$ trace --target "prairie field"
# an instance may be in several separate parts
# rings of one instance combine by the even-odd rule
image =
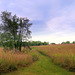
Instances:
[[[75,44],[60,44],[58,45],[54,45],[40,46],[35,46],[39,51],[40,52],[45,55],[49,56],[53,63],[67,69],[70,71],[73,71],[74,73],[75,69]]]
[[[0,72],[4,72],[0,74],[3,75],[75,75],[75,63],[74,65],[75,61],[75,45],[73,44],[64,44],[62,45],[49,45],[35,46],[31,46],[32,50],[28,52],[27,53],[23,51],[21,52],[15,52],[15,53],[12,51],[10,51],[4,52],[1,47],[0,52]],[[8,73],[3,73],[5,72],[10,72]],[[34,63],[32,62],[37,61]],[[15,71],[12,70],[17,70]],[[31,64],[33,65],[30,65]],[[24,68],[21,68],[22,67]],[[71,72],[72,71],[74,72]]]
[[[31,51],[27,53],[25,52],[26,53],[22,52],[16,51],[18,52],[12,51],[6,51],[6,52],[2,49],[4,48],[0,48],[0,73],[6,72],[10,72],[18,69],[18,68],[25,67],[31,64],[35,61],[38,60],[38,52],[33,50],[31,50]]]

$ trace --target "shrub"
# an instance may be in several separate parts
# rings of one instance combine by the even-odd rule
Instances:
[[[31,51],[32,60],[34,61],[38,60],[38,52],[34,50]]]

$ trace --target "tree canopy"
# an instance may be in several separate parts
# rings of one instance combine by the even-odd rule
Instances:
[[[1,36],[0,37],[1,40],[5,38],[7,39],[2,41],[3,42],[9,41],[12,39],[10,39],[11,37],[14,42],[14,46],[16,50],[17,46],[16,42],[17,43],[19,43],[19,45],[18,45],[20,52],[21,50],[22,41],[27,41],[30,37],[31,32],[29,28],[31,27],[32,23],[29,23],[30,20],[25,17],[26,18],[22,18],[15,16],[17,15],[12,15],[11,12],[4,11],[0,13],[2,14],[0,16],[1,18],[0,31]],[[6,33],[8,35],[9,37],[6,36]],[[11,36],[9,36],[9,35],[10,35]],[[3,36],[4,36],[4,37],[3,38]]]

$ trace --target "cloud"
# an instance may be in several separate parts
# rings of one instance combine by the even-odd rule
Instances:
[[[32,32],[32,39],[35,40],[49,41],[54,42],[58,42],[66,40],[71,40],[75,38],[74,36],[75,32],[74,33],[75,29],[75,9],[74,11],[75,7],[75,0],[10,0],[4,1],[6,0],[0,0],[0,11],[2,11],[6,10],[12,12],[12,14],[15,14],[20,17],[26,17],[30,19],[30,20],[33,24],[31,28]]]
[[[60,15],[56,14],[57,16],[54,17],[49,19],[46,23],[47,27],[48,30],[55,33],[62,32],[63,34],[67,34],[68,33],[69,35],[69,31],[71,34],[72,32],[75,28],[74,29],[75,19],[75,13],[74,15],[75,12],[74,7],[75,9],[75,4],[74,4],[70,6],[69,6],[58,11],[57,11],[59,14]]]
[[[0,11],[6,10],[10,11],[14,14],[16,14],[21,17],[27,17],[31,19],[32,20],[36,20],[34,19],[38,20],[42,18],[41,15],[42,14],[38,11],[37,7],[38,5],[36,4],[39,4],[34,2],[36,1],[30,0],[20,0],[22,1],[14,0],[9,0],[4,2],[4,1],[5,0],[1,1],[3,0],[0,0],[1,3],[2,1],[1,6],[0,8],[4,9]]]

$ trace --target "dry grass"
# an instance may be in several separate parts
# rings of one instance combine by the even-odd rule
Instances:
[[[21,52],[17,52],[11,51],[4,52],[2,48],[0,48],[0,72],[6,72],[14,70],[16,70],[20,67],[24,67],[27,66],[33,62],[33,61],[38,59],[38,54],[35,50],[34,52],[33,50],[26,54],[26,53]],[[36,56],[35,59],[33,59],[32,52],[33,51],[33,54]]]
[[[64,45],[51,45],[43,46],[39,46],[37,47],[39,51],[40,51],[44,54],[48,55],[51,59],[53,63],[61,66],[70,70],[71,71],[75,71],[75,44],[68,44]]]

